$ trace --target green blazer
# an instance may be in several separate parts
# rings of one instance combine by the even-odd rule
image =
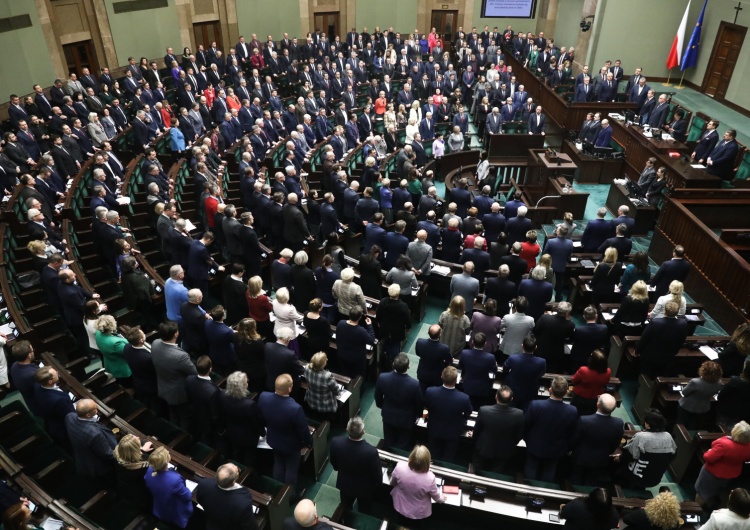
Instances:
[[[102,354],[104,359],[104,368],[118,379],[130,377],[132,373],[122,353],[124,348],[128,341],[119,335],[104,334],[97,330],[95,336],[97,346]]]

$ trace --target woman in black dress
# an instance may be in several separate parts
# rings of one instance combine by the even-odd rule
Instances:
[[[303,324],[306,330],[307,339],[303,353],[305,359],[309,360],[315,353],[322,352],[328,352],[330,342],[332,334],[331,325],[329,320],[321,315],[323,305],[323,301],[319,298],[315,298],[309,302],[309,311],[304,315]]]
[[[260,335],[258,334],[256,321],[250,318],[245,318],[237,324],[237,332],[235,336],[235,353],[237,357],[237,368],[246,374],[248,379],[248,387],[251,392],[260,392],[265,390],[266,371],[264,357],[264,343]]]
[[[373,245],[369,252],[361,255],[359,265],[360,279],[360,283],[364,296],[377,299],[379,300],[382,296],[382,272],[381,265],[379,260],[381,252],[381,248],[377,245]]]

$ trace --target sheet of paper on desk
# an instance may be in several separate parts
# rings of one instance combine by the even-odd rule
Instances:
[[[476,423],[476,421],[474,420],[467,420],[466,425],[468,426],[466,427],[474,428]]]
[[[42,525],[42,530],[57,530],[61,529],[63,525],[63,521],[57,519],[51,518],[47,518]]]
[[[384,484],[389,485],[390,483],[390,479],[389,472],[387,468],[383,467],[382,470],[382,479]]]
[[[699,349],[708,359],[713,361],[714,360],[718,359],[718,352],[717,352],[712,348],[708,346],[701,346]]]
[[[189,233],[190,232],[196,229],[196,227],[189,219],[185,219],[186,223],[186,229]]]
[[[603,313],[602,314],[603,319],[608,321],[614,318],[614,314],[612,313],[605,313],[607,312]]]
[[[571,344],[564,344],[564,354],[569,355],[570,355],[572,348],[573,345]]]
[[[185,482],[187,489],[191,492],[193,492],[196,488],[198,485],[198,483],[194,481],[185,479],[187,480]]]
[[[580,241],[573,241],[573,247],[578,248],[582,247],[582,242]]]
[[[339,402],[344,403],[351,397],[352,393],[349,391],[345,389],[344,389],[339,392],[337,398]]]
[[[431,272],[445,276],[447,276],[450,272],[450,268],[446,266],[436,265],[434,265],[431,270]]]
[[[2,324],[4,325],[0,325],[0,332],[6,335],[12,335],[13,333],[13,328],[9,325],[11,324]]]
[[[705,169],[706,167],[705,165],[699,164],[691,164],[692,169],[693,168],[700,169]]]

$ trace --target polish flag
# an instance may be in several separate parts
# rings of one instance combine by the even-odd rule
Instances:
[[[690,4],[690,0],[689,0],[685,11],[670,50],[667,60],[667,69],[671,69],[681,64],[682,53]]]

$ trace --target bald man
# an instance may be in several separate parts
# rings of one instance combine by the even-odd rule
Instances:
[[[442,370],[452,364],[452,357],[448,346],[440,342],[441,328],[438,324],[432,324],[429,329],[429,339],[422,338],[417,340],[415,351],[420,360],[417,371],[417,376],[423,394],[430,386],[439,386],[442,384],[441,377]]]
[[[623,433],[624,427],[623,420],[610,415],[616,406],[616,399],[611,395],[606,393],[599,396],[597,403],[597,413],[580,417],[578,429],[572,442],[573,471],[571,482],[575,484],[594,486],[603,479],[610,480],[607,475],[610,462],[610,455],[619,447]]]
[[[275,380],[275,393],[263,392],[258,399],[261,417],[267,428],[267,441],[273,450],[274,459],[273,472],[273,477],[280,482],[290,484],[295,489],[300,462],[300,450],[304,447],[312,447],[312,439],[302,407],[290,396],[293,386],[293,380],[290,374],[285,373],[278,376]]]
[[[253,501],[249,489],[236,483],[239,471],[236,465],[229,463],[221,466],[217,469],[216,477],[201,479],[195,491],[196,500],[203,508],[206,519],[206,530],[221,530],[229,528],[244,530],[257,530],[258,526],[253,511]]]
[[[407,248],[407,256],[412,262],[413,268],[418,276],[422,277],[426,277],[430,275],[431,265],[433,250],[431,246],[426,242],[428,235],[426,230],[418,230],[416,239],[409,244]]]
[[[99,418],[97,406],[93,400],[83,399],[76,403],[75,412],[70,412],[65,418],[65,425],[70,442],[73,448],[77,473],[88,478],[95,480],[97,484],[111,484],[115,479],[115,462],[112,453],[117,444],[117,440],[110,430],[98,422]]]
[[[299,502],[295,508],[293,517],[287,517],[284,522],[283,526],[283,530],[296,530],[309,529],[318,530],[331,529],[332,527],[326,523],[319,521],[315,503],[308,499],[304,499]]]

